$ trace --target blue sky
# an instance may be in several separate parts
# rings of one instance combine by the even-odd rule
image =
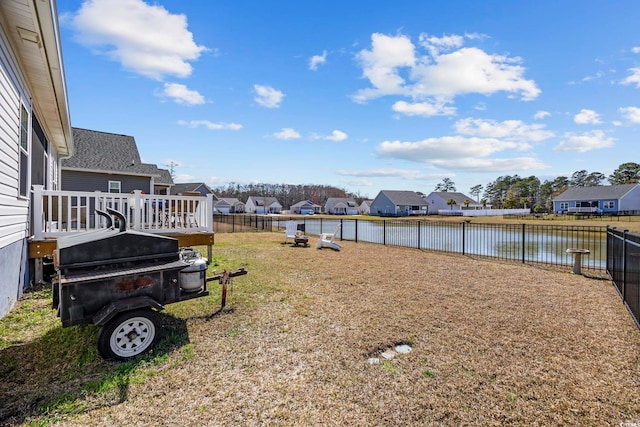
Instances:
[[[177,182],[204,182],[215,187],[231,182],[333,185],[374,198],[380,190],[412,190],[429,194],[445,177],[451,179],[461,193],[478,184],[485,186],[502,175],[537,176],[542,181],[582,170],[609,174],[623,162],[640,162],[636,147],[640,130],[640,11],[639,1],[406,1],[293,1],[75,0],[57,0],[72,126],[134,136],[143,160],[166,168],[173,162]]]

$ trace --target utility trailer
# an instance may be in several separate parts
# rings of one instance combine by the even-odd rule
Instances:
[[[247,274],[247,270],[241,269],[206,278],[206,260],[194,258],[193,251],[181,251],[175,238],[135,231],[127,230],[125,217],[118,211],[107,208],[107,212],[96,210],[97,214],[105,218],[107,226],[103,229],[59,238],[54,256],[54,266],[57,272],[52,284],[53,306],[64,327],[93,324],[101,327],[97,344],[100,355],[107,359],[126,360],[149,351],[162,335],[161,323],[157,313],[167,304],[208,296],[207,282],[215,280],[226,286],[230,277]],[[117,221],[117,228],[114,224],[112,215]]]

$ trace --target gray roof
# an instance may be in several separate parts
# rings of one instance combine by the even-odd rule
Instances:
[[[304,200],[292,205],[291,204],[291,208],[298,207],[308,206],[316,208],[322,207],[320,205],[316,204],[309,200]]]
[[[62,160],[61,167],[69,169],[81,169],[99,172],[115,172],[123,174],[158,176],[160,172],[156,165],[142,163],[136,144],[135,139],[131,136],[110,133],[76,128],[72,128],[75,151],[72,157]]]
[[[199,182],[193,183],[175,183],[171,189],[171,194],[177,194],[187,192],[193,192],[198,191],[202,188],[206,189],[206,193],[213,194],[213,191],[205,183]]]
[[[405,190],[401,191],[396,191],[384,190],[380,192],[385,195],[390,201],[396,205],[426,205],[427,203],[425,199],[413,191],[409,191]]]
[[[155,181],[156,184],[166,184],[168,185],[173,184],[173,180],[169,171],[170,170],[157,168],[158,174],[159,176]]]
[[[354,199],[352,198],[345,198],[331,197],[333,198],[328,198],[326,203],[325,204],[326,207],[329,204],[333,204],[333,206],[357,207],[357,205]]]
[[[464,205],[466,199],[470,201],[469,205],[480,205],[473,198],[462,193],[456,192],[434,192],[430,193],[439,196],[442,200],[448,201],[449,199],[453,199],[457,205]]]
[[[215,204],[213,205],[228,205],[232,206],[239,205],[243,205],[245,204],[236,198],[221,198],[213,203]]]
[[[617,200],[621,198],[639,184],[624,184],[622,185],[603,186],[581,187],[573,187],[569,188],[558,196],[554,198],[554,201],[565,201],[580,200],[584,201],[589,200],[602,200],[604,199]]]
[[[250,196],[249,196],[248,200],[251,199],[257,207],[258,206],[270,206],[274,204],[276,204],[280,205],[280,204],[277,199],[278,198],[272,197]]]

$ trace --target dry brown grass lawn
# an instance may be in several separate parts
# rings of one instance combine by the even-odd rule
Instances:
[[[148,369],[114,393],[87,394],[82,412],[62,418],[57,425],[183,425],[187,426],[220,425],[359,425],[485,425],[618,425],[622,422],[640,423],[640,333],[610,282],[559,271],[372,244],[345,242],[341,252],[284,246],[282,233],[216,234],[215,259],[224,268],[248,267],[250,274],[235,279],[227,312],[208,321],[205,317],[217,308],[211,301],[198,300],[167,306],[167,318],[185,321],[189,343],[176,347],[165,361]],[[400,343],[409,344],[413,350],[377,365],[368,361]],[[227,259],[243,260],[237,265],[227,264]]]

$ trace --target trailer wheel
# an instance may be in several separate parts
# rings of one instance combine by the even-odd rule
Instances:
[[[137,309],[121,313],[101,328],[98,338],[98,351],[104,359],[126,360],[147,352],[157,341],[161,334],[161,325],[158,315],[150,309]]]

